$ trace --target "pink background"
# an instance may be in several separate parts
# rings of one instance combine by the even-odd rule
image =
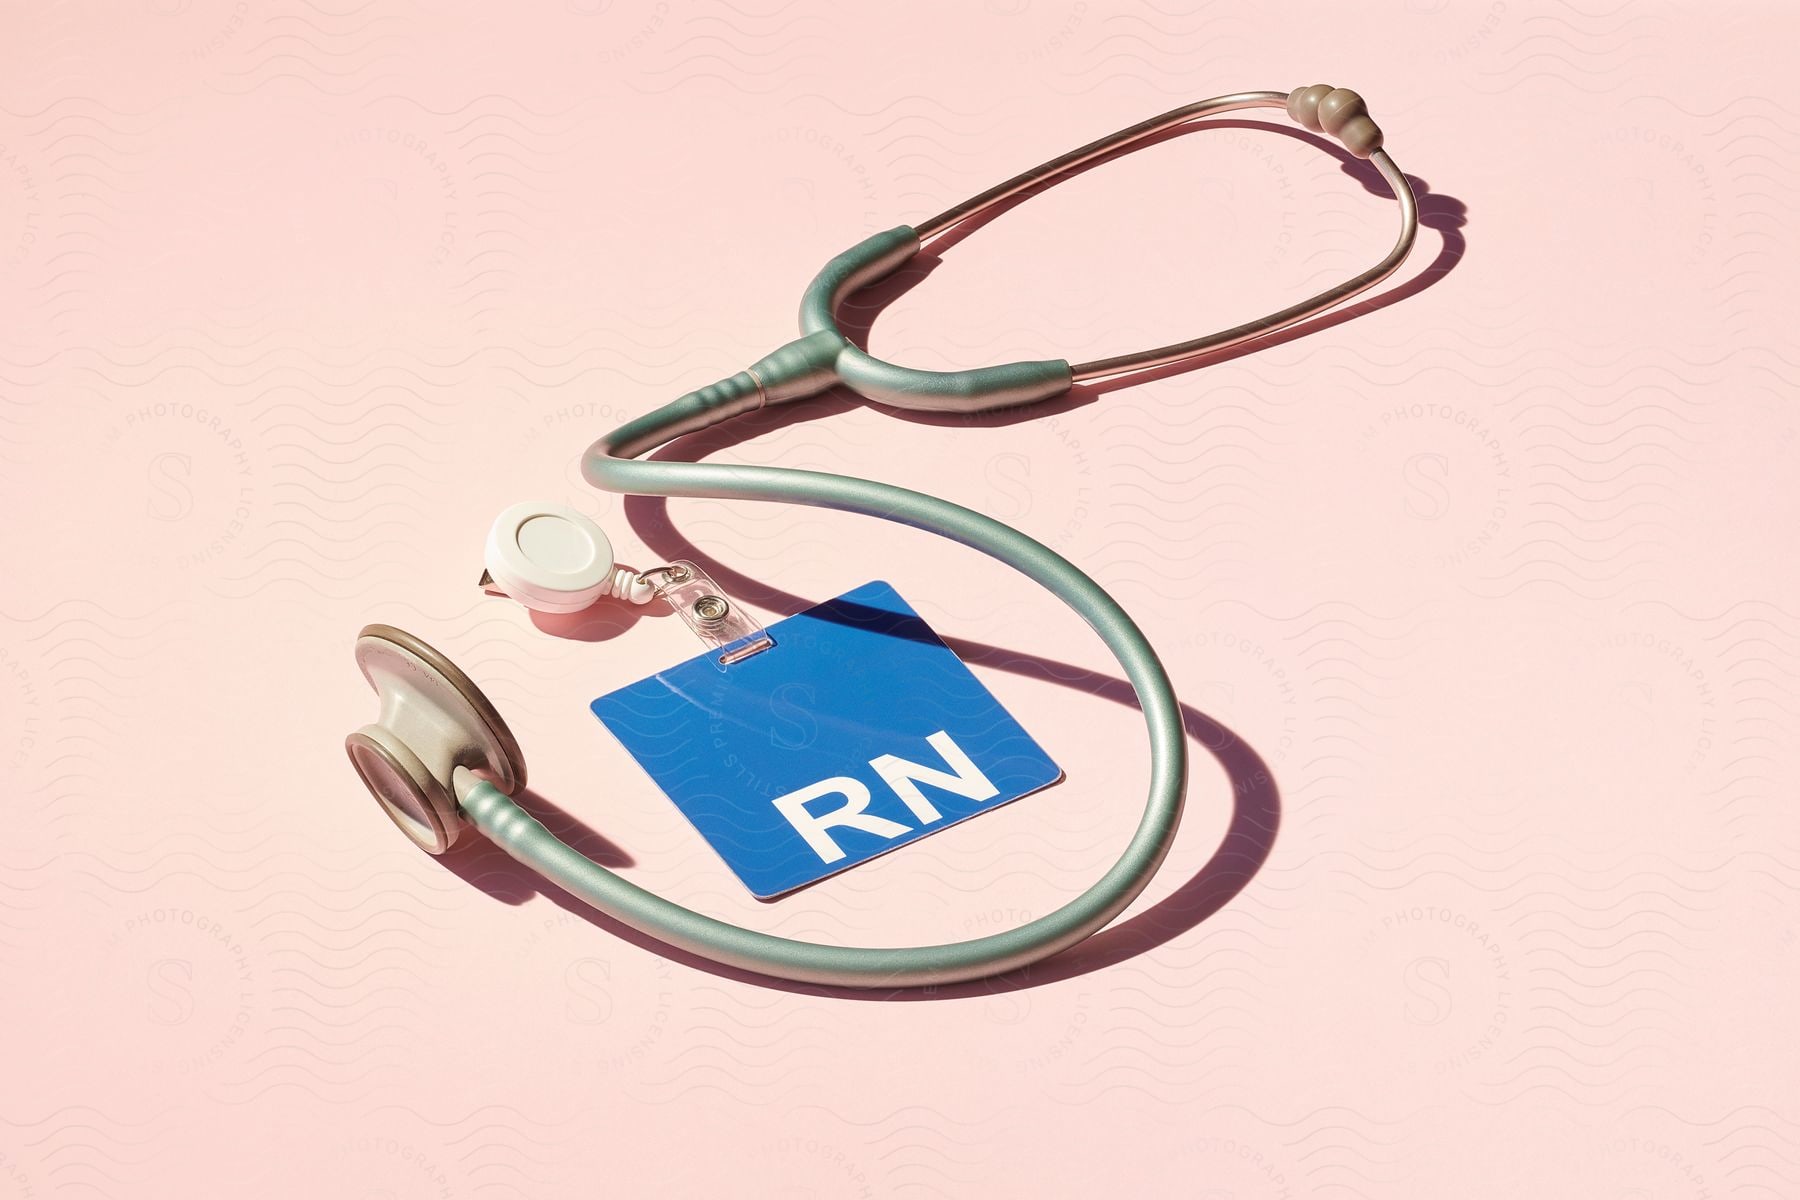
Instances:
[[[0,1196],[412,1197],[1006,1195],[1667,1198],[1794,1195],[1800,1188],[1796,778],[1800,778],[1796,446],[1794,17],[1772,6],[1538,0],[1117,7],[1057,0],[916,4],[590,2],[448,6],[139,0],[8,6],[0,31],[0,497],[7,515],[0,690],[8,826],[0,847]],[[1039,974],[892,1004],[727,976],[613,936],[479,846],[438,862],[411,848],[364,795],[340,745],[375,709],[349,651],[362,622],[391,620],[441,646],[489,690],[524,740],[540,813],[568,810],[612,843],[632,878],[713,913],[798,937],[886,944],[971,937],[1048,911],[1096,877],[1135,823],[1146,774],[1137,722],[1094,638],[1042,593],[948,542],[834,513],[693,501],[622,504],[581,484],[576,457],[592,436],[789,339],[799,292],[823,260],[873,231],[923,217],[1067,147],[1191,99],[1328,80],[1363,90],[1424,195],[1427,224],[1397,301],[1282,344],[1006,425],[942,427],[828,399],[710,444],[713,460],[845,469],[944,494],[1019,524],[1106,580],[1163,651],[1197,734],[1189,816],[1168,866],[1124,926]],[[581,505],[637,566],[692,553],[768,618],[882,576],[916,603],[1068,770],[1066,783],[770,906],[755,903],[587,713],[588,699],[694,651],[676,621],[603,610],[548,631],[473,586],[492,513],[527,496]],[[1235,322],[1354,273],[1390,243],[1394,211],[1314,142],[1232,122],[1090,172],[993,220],[878,317],[871,348],[921,367],[1124,352]]]

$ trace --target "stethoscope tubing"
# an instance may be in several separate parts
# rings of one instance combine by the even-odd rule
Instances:
[[[1397,270],[1417,235],[1417,203],[1405,176],[1380,146],[1381,136],[1356,93],[1321,85],[1289,92],[1245,92],[1190,104],[1090,143],[998,185],[915,228],[903,226],[872,237],[830,262],[802,303],[803,337],[734,376],[688,394],[606,435],[586,452],[582,472],[593,485],[623,495],[718,498],[799,504],[861,514],[932,531],[1011,566],[1066,604],[1090,626],[1119,662],[1143,715],[1151,765],[1142,816],[1121,855],[1091,887],[1049,914],[999,933],[957,942],[898,948],[823,945],[759,932],[705,915],[638,887],[567,845],[495,786],[466,775],[457,788],[463,813],[503,850],[617,921],[672,947],[737,969],[805,983],[862,988],[900,988],[948,984],[1006,973],[1071,948],[1112,921],[1143,892],[1169,853],[1183,812],[1188,762],[1180,707],[1162,663],[1138,627],[1101,585],[1056,552],[1013,527],[966,507],[895,485],[812,470],[647,460],[641,457],[678,437],[773,403],[792,401],[842,383],[900,407],[970,412],[1050,397],[1083,380],[1160,367],[1268,335],[1357,295]],[[838,329],[833,310],[844,295],[895,269],[930,239],[1041,182],[1192,120],[1236,109],[1285,106],[1306,127],[1332,133],[1379,171],[1399,201],[1403,225],[1397,243],[1380,262],[1337,287],[1258,320],[1190,341],[1084,364],[1048,360],[949,373],[919,372],[873,359]]]
[[[706,916],[638,887],[568,846],[495,787],[478,783],[461,801],[466,816],[501,848],[607,915],[673,947],[743,970],[808,983],[877,989],[946,984],[1003,973],[1071,948],[1112,921],[1144,890],[1166,857],[1179,825],[1185,797],[1187,754],[1178,700],[1161,662],[1137,625],[1099,584],[1053,550],[1010,526],[963,506],[897,486],[810,470],[633,460],[612,456],[609,439],[604,439],[583,465],[589,480],[606,490],[635,495],[726,498],[803,504],[878,517],[936,533],[990,555],[1045,587],[1086,621],[1116,657],[1134,691],[1144,718],[1152,764],[1144,812],[1122,855],[1094,885],[1053,912],[1007,931],[959,942],[900,948],[831,946],[761,933]],[[641,446],[659,425],[674,434],[693,428],[693,409],[685,397],[634,423],[634,442]]]

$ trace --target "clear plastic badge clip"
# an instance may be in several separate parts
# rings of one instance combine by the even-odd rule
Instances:
[[[708,648],[717,652],[716,661],[723,666],[735,663],[772,647],[774,643],[767,631],[744,609],[727,598],[718,585],[692,562],[677,559],[674,563],[641,571],[640,577],[651,586],[654,596],[669,605]]]

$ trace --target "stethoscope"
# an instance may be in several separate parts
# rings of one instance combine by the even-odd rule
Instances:
[[[1317,84],[1290,92],[1245,92],[1192,103],[1078,148],[981,193],[920,225],[880,232],[831,260],[802,296],[799,337],[737,375],[688,394],[607,434],[586,451],[582,473],[595,486],[620,494],[780,501],[856,512],[928,530],[985,552],[1042,585],[1085,619],[1116,657],[1135,692],[1150,736],[1151,775],[1145,812],[1122,855],[1088,891],[1043,917],[997,934],[936,946],[873,948],[829,946],[769,935],[705,916],[636,886],[564,843],[511,799],[525,786],[526,768],[517,741],[491,702],[452,662],[418,638],[387,625],[366,626],[356,642],[357,663],[380,697],[380,718],[347,738],[348,754],[365,783],[398,826],[425,850],[441,855],[472,825],[515,859],[614,919],[672,947],[731,967],[802,982],[859,987],[906,987],[969,980],[1013,970],[1065,950],[1106,926],[1143,891],[1169,852],[1184,805],[1187,757],[1180,706],[1158,658],[1133,621],[1099,584],[1045,545],[975,510],[896,486],[809,470],[640,460],[666,442],[737,416],[842,386],[880,403],[911,410],[970,413],[1049,400],[1077,383],[1167,366],[1274,333],[1362,293],[1397,270],[1412,246],[1418,225],[1416,199],[1357,93]],[[1325,292],[1263,318],[1185,342],[1080,364],[1050,359],[939,373],[882,362],[851,342],[836,323],[836,309],[849,295],[898,269],[931,240],[1033,186],[1202,117],[1261,107],[1282,107],[1306,129],[1335,136],[1350,153],[1373,164],[1400,204],[1401,230],[1394,247],[1375,265]],[[569,511],[529,504],[503,514],[488,542],[489,581],[532,608],[572,612],[605,595],[642,602],[658,581],[615,565],[603,533]]]

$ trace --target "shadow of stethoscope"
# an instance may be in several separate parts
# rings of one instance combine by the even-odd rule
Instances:
[[[796,993],[855,1000],[914,1001],[990,996],[1064,981],[1133,959],[1195,928],[1235,898],[1259,872],[1272,850],[1281,822],[1280,792],[1273,771],[1257,751],[1223,723],[1184,702],[1180,707],[1185,735],[1218,762],[1231,792],[1231,819],[1217,847],[1201,867],[1165,898],[1057,955],[1003,975],[937,987],[869,989],[798,983],[742,970],[682,951],[610,918],[516,862],[484,838],[436,860],[475,886],[512,905],[541,894],[574,915],[644,950],[712,975]],[[1416,295],[1446,276],[1465,255],[1467,208],[1460,200],[1433,192],[1420,177],[1407,175],[1419,203],[1419,225],[1440,235],[1440,250],[1419,273],[1397,285],[1264,338],[1155,370],[1075,386],[1065,397],[1018,409],[965,415],[893,409],[840,389],[686,435],[651,456],[658,461],[696,462],[771,431],[870,405],[899,419],[934,425],[1000,426],[1081,408],[1114,390],[1195,370],[1324,330]],[[627,522],[659,559],[693,561],[729,593],[767,610],[791,615],[819,602],[778,589],[712,557],[682,534],[670,519],[666,497],[627,496],[623,506]],[[841,307],[844,331],[866,350],[868,333],[880,312],[925,279],[940,264],[942,251],[1046,188],[1127,153],[1122,151],[1028,190],[948,233],[894,275],[871,286]],[[1136,695],[1127,681],[1054,659],[966,639],[942,639],[963,661],[1078,690],[1101,699],[1137,708]],[[629,867],[634,861],[627,852],[536,792],[521,794],[521,805],[577,849],[608,867]],[[1178,127],[1144,144],[1223,127],[1254,130],[1304,141],[1339,160],[1341,169],[1375,195],[1389,195],[1376,169],[1334,144],[1309,133],[1256,121],[1226,120]],[[609,617],[592,611],[537,623],[546,633],[581,640],[606,640],[634,624],[637,616]]]

